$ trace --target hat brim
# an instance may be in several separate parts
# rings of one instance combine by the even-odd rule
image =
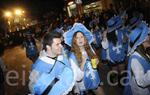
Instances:
[[[128,50],[128,55],[132,54],[138,46],[142,44],[146,39],[148,35],[149,31],[149,29],[147,25],[145,24],[147,23],[141,23],[138,28],[144,29],[141,31],[141,33],[140,38],[134,43],[133,47],[130,47],[132,48]],[[134,35],[135,29],[131,32],[134,33],[131,35]],[[132,40],[129,40],[129,44],[131,41]]]
[[[134,27],[142,22],[142,17],[141,16],[139,17],[134,17],[130,19],[130,22],[128,26],[126,27],[130,30]]]
[[[109,33],[119,28],[123,25],[123,21],[120,16],[115,16],[117,17],[114,17],[108,20],[108,22],[111,20],[113,20],[115,22],[112,26],[108,26],[108,24],[107,25],[108,27],[107,28],[108,33]]]
[[[94,40],[94,38],[92,34],[83,24],[79,23],[75,23],[72,28],[63,34],[65,43],[70,46],[72,46],[72,41],[74,34],[78,31],[82,32],[85,36],[87,39],[90,45]]]

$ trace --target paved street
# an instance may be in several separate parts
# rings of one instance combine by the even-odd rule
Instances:
[[[23,48],[20,46],[15,46],[17,47],[10,48],[5,50],[4,57],[3,55],[4,62],[7,66],[8,72],[7,70],[6,79],[6,95],[27,95],[28,91],[27,85],[28,83],[28,79],[29,73],[32,63],[29,59],[26,58],[25,52],[24,48]],[[104,69],[100,69],[101,73],[101,75],[104,86],[103,85],[106,95],[122,95],[121,92],[122,91],[121,88],[113,86],[108,85],[107,81],[106,76],[109,70],[110,69],[106,66],[108,65],[103,65],[102,68]]]
[[[27,86],[24,84],[27,84],[28,80],[29,73],[32,62],[28,59],[26,58],[25,51],[21,46],[16,46],[18,47],[9,48],[11,49],[6,49],[3,57],[4,61],[5,65],[6,64],[8,71],[7,69],[6,80],[6,95],[28,95],[26,94],[27,92]]]

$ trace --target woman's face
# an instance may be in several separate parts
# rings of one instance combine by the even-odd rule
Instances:
[[[146,53],[150,56],[150,34],[143,43],[144,48],[146,49]]]
[[[80,32],[78,32],[75,37],[76,43],[79,47],[81,47],[85,45],[85,39],[84,35]]]

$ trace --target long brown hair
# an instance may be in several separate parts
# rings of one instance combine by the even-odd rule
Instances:
[[[80,31],[78,31],[73,35],[72,44],[71,50],[75,55],[76,57],[78,62],[81,63],[82,61],[82,54],[79,47],[76,43],[76,39],[75,38],[77,34],[78,32],[79,34],[79,32],[83,34],[85,40],[85,44],[84,47],[86,51],[89,58],[97,58],[96,54],[93,52],[89,44],[87,39],[84,34]]]
[[[142,44],[140,45],[136,48],[136,50],[141,56],[145,58],[145,60],[147,60],[150,64],[150,60],[149,55],[143,45]]]

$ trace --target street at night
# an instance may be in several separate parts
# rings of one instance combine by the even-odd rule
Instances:
[[[150,10],[150,0],[42,0],[0,0],[0,95],[150,95]]]
[[[6,80],[6,95],[27,95],[28,88],[27,84],[29,75],[29,72],[32,64],[32,60],[31,62],[27,57],[26,59],[25,50],[20,46],[15,46],[17,47],[10,48],[5,50],[5,53],[3,57],[5,64],[7,67]]]

